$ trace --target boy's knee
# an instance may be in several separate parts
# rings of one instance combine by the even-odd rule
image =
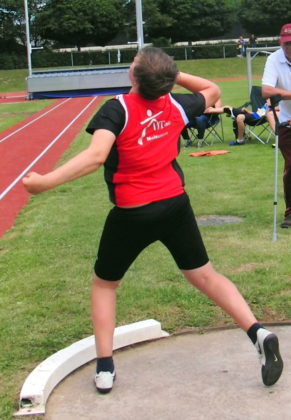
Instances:
[[[244,123],[245,119],[245,115],[241,114],[240,113],[237,117],[237,123]]]
[[[94,272],[92,280],[93,284],[95,287],[111,289],[115,289],[119,286],[120,282],[121,281],[110,281],[99,278]]]

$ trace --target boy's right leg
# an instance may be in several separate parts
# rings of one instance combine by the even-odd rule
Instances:
[[[283,368],[283,362],[279,350],[279,344],[276,335],[265,329],[256,319],[247,303],[234,284],[228,279],[214,270],[210,262],[199,268],[191,270],[182,270],[183,274],[191,284],[202,292],[211,299],[236,321],[241,328],[249,335],[259,354],[261,365],[261,370],[263,383],[267,386],[273,385],[280,378]]]
[[[116,290],[120,282],[118,281],[106,281],[101,279],[94,274],[92,288],[91,304],[92,306],[92,319],[96,345],[97,359],[97,363],[95,381],[97,390],[102,393],[107,393],[112,389],[115,373],[112,356],[113,350],[113,340],[115,325]]]

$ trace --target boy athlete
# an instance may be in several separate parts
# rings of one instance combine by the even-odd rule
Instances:
[[[216,103],[220,96],[219,87],[208,80],[178,71],[174,61],[160,49],[148,47],[138,53],[130,67],[129,74],[132,86],[129,94],[119,96],[106,102],[92,119],[87,129],[93,136],[89,147],[60,167],[45,175],[32,172],[23,178],[23,184],[30,193],[37,194],[95,171],[104,165],[105,179],[109,189],[110,198],[114,205],[108,215],[100,242],[94,270],[92,292],[92,317],[98,358],[95,379],[96,389],[102,393],[110,392],[115,378],[115,372],[112,354],[115,316],[116,290],[122,278],[131,264],[145,247],[158,240],[168,248],[180,270],[187,280],[214,301],[246,331],[261,356],[262,378],[265,385],[273,385],[280,377],[283,367],[277,337],[258,323],[244,299],[231,281],[215,271],[209,260],[187,195],[184,189],[183,173],[176,160],[179,152],[179,138],[182,130],[194,116],[201,115],[205,109]],[[191,92],[185,94],[170,94],[175,83]]]

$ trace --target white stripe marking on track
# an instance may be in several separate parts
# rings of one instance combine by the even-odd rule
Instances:
[[[0,99],[4,99],[17,98],[24,98],[27,96],[23,94],[23,95],[0,95]]]
[[[63,105],[68,101],[72,99],[73,98],[68,98],[47,111],[29,122],[8,135],[1,139],[0,138],[0,143],[4,142],[6,140],[11,137],[15,134],[21,131],[27,127],[45,116],[59,107]]]
[[[22,173],[18,175],[18,176],[0,195],[0,200],[2,200],[8,193],[26,174],[48,151],[61,137],[71,126],[87,109],[97,98],[97,96],[95,96],[82,110],[57,136],[52,141],[22,172]]]

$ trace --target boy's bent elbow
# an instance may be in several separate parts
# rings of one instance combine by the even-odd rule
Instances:
[[[94,169],[94,171],[98,170],[106,161],[107,157],[108,156],[102,153],[96,153],[91,156],[91,165]]]

